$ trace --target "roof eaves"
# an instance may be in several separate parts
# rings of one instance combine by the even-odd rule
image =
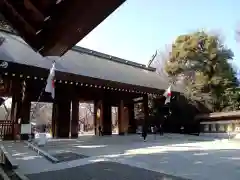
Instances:
[[[127,60],[113,56],[99,52],[93,50],[78,46],[73,46],[71,50],[81,53],[83,53],[94,56],[108,60],[115,62],[121,63],[124,64],[138,68],[154,72],[156,71],[156,68],[152,67],[147,67],[146,65],[142,64]],[[3,32],[18,36],[17,32],[12,31],[8,29],[0,28],[0,31],[4,31]]]

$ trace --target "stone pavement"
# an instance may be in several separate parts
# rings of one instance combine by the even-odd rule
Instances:
[[[75,140],[51,140],[43,149],[50,154],[66,153],[70,152],[80,154],[82,158],[66,161],[60,163],[54,164],[39,161],[40,165],[31,165],[27,171],[26,168],[20,169],[23,173],[27,175],[30,179],[39,176],[43,179],[47,176],[52,177],[62,177],[58,180],[75,180],[76,176],[80,179],[93,179],[98,180],[107,179],[108,174],[110,179],[116,179],[116,176],[120,178],[119,180],[125,179],[131,180],[135,178],[145,177],[151,180],[152,177],[158,177],[154,179],[179,179],[179,177],[196,180],[214,179],[223,180],[238,180],[240,176],[240,170],[239,166],[240,160],[240,143],[236,141],[205,139],[200,137],[181,135],[170,135],[168,134],[163,137],[157,136],[156,141],[152,136],[148,136],[147,142],[143,142],[139,135],[100,137],[82,136]],[[127,169],[135,175],[125,177],[124,174],[130,174],[124,169]],[[55,174],[66,174],[67,178],[64,178],[64,175],[60,176]],[[90,176],[93,170],[95,172],[94,176]],[[175,176],[173,177],[166,177],[166,174]],[[133,166],[137,168],[132,170]],[[142,175],[137,177],[137,174]],[[115,164],[110,163],[115,162]]]
[[[164,174],[162,173],[147,170],[117,163],[109,162],[97,162],[99,163],[90,164],[82,166],[75,167],[67,169],[54,171],[52,172],[46,172],[35,174],[31,174],[26,176],[31,180],[80,180],[78,179],[85,180],[140,180],[138,179],[147,180],[187,180],[182,178]]]
[[[21,172],[25,174],[33,172],[32,171],[32,167],[34,167],[34,169],[42,169],[42,166],[45,165],[53,165],[43,157],[39,155],[35,152],[28,148],[26,144],[23,142],[6,141],[2,141],[4,142],[1,142],[4,146],[7,152],[9,153],[19,166]]]

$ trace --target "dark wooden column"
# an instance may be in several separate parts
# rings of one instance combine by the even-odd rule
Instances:
[[[71,138],[78,138],[78,129],[79,113],[79,101],[78,99],[74,99],[73,101],[72,99],[72,113],[71,128]]]
[[[129,126],[128,133],[136,133],[136,123],[134,111],[134,102],[132,102],[128,104],[128,110],[129,116],[128,114],[129,120]]]
[[[22,89],[23,93],[22,100],[20,116],[21,118],[21,124],[29,124],[30,122],[30,118],[31,102],[31,88],[29,82],[23,82],[23,86]],[[29,134],[21,134],[21,139],[24,140],[28,140],[29,136]]]
[[[94,113],[93,115],[94,121],[95,135],[99,135],[99,127],[100,125],[102,129],[103,127],[103,111],[102,113],[103,107],[102,100],[95,100],[94,103]]]
[[[121,100],[118,108],[118,129],[119,135],[124,135],[124,123],[123,125],[124,117],[124,102],[125,101]]]
[[[103,134],[106,135],[111,135],[112,133],[112,121],[111,114],[112,116],[111,110],[111,106],[109,102],[106,101],[108,100],[104,100],[103,103],[102,114],[103,112]]]
[[[58,109],[58,115],[56,120],[57,128],[56,126],[57,136],[59,138],[69,138],[70,128],[70,115],[71,101],[67,99],[63,99],[59,100],[59,98],[57,103]]]
[[[18,119],[20,118],[21,106],[21,99],[20,99],[14,95],[12,97],[11,113],[11,121],[15,123],[18,123]]]
[[[14,78],[11,83],[11,87],[12,101],[11,109],[10,120],[12,121],[13,125],[13,133],[12,131],[13,136],[12,139],[16,139],[18,137],[16,136],[20,134],[20,124],[18,124],[18,120],[20,117],[21,106],[22,100],[21,86],[21,82],[20,79]]]
[[[56,137],[56,131],[57,123],[56,125],[57,119],[57,104],[54,100],[52,108],[52,124],[51,122],[52,126],[51,128],[52,130],[52,137]]]
[[[95,135],[98,135],[98,122],[97,115],[98,105],[98,101],[96,100],[94,100],[94,111],[93,115],[94,125],[94,131]]]
[[[56,84],[55,89],[54,110],[53,117],[53,118],[55,122],[55,137],[60,138],[69,138],[70,130],[70,117],[71,99],[71,93],[66,85]]]
[[[30,95],[26,95],[22,103],[21,112],[21,124],[29,124],[30,122],[30,117],[31,101],[29,97],[28,96]]]
[[[10,115],[10,119],[12,123],[12,139],[14,139],[12,140],[17,139],[17,135],[21,132],[19,132],[20,130],[19,125],[17,123],[17,112],[19,108],[17,108],[18,106],[17,99],[15,95],[13,95],[12,98],[11,111]]]
[[[148,126],[149,113],[148,100],[148,95],[144,95],[143,98],[143,106],[144,116],[144,120],[143,125],[147,125]]]

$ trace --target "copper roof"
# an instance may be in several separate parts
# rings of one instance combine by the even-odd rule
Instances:
[[[57,71],[73,74],[77,75],[122,83],[139,86],[146,87],[152,89],[164,90],[168,88],[169,84],[167,80],[163,78],[156,73],[154,68],[149,68],[142,64],[137,63],[101,53],[88,49],[80,47],[75,47],[70,50],[63,56],[59,59],[55,57],[48,58],[44,58],[39,54],[35,52],[18,36],[4,32],[0,32],[0,36],[4,37],[6,39],[0,47],[0,60],[22,64],[30,66],[38,67],[46,69],[50,69],[53,60],[56,60],[56,67]],[[181,92],[181,90],[174,86],[173,87],[173,91]]]

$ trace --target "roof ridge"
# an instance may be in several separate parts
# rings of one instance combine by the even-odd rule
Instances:
[[[123,64],[134,67],[150,71],[154,72],[155,70],[156,72],[156,68],[151,67],[147,67],[146,65],[139,63],[131,61],[114,56],[113,56],[103,53],[86,48],[79,46],[74,46],[69,50],[75,51],[80,53],[84,53],[90,55],[99,57],[104,59]],[[20,36],[16,32],[6,29],[0,27],[0,31],[11,34],[16,36]]]

